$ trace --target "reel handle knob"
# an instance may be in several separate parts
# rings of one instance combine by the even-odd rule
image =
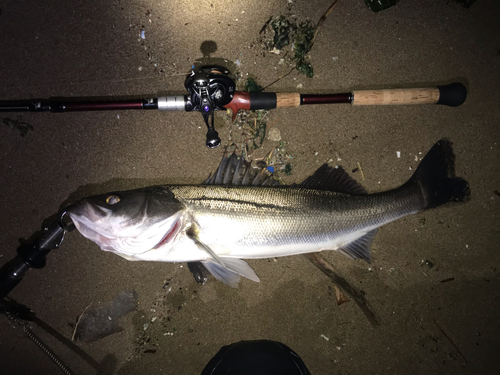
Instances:
[[[206,136],[206,146],[211,149],[219,147],[221,143],[221,139],[219,138],[218,133],[213,127],[208,127],[208,128]]]

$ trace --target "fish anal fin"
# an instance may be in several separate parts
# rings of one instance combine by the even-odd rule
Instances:
[[[368,232],[361,237],[347,244],[340,247],[337,251],[347,256],[352,259],[363,259],[370,263],[371,263],[370,252],[371,245],[377,233],[377,229]]]
[[[357,195],[362,195],[367,194],[367,191],[340,166],[332,167],[325,163],[319,168],[314,173],[297,186],[310,189],[333,191],[341,193]]]

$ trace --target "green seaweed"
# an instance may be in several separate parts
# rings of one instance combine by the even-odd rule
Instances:
[[[296,67],[299,72],[305,75],[310,78],[314,77],[313,76],[313,68],[311,64],[306,61],[306,56],[312,48],[312,42],[314,38],[314,28],[310,22],[302,22],[299,26],[299,31],[296,35],[296,39],[294,43],[295,55]]]
[[[245,83],[244,91],[247,92],[251,93],[254,92],[259,92],[263,90],[263,87],[257,84],[257,82],[252,78],[248,78]]]
[[[280,16],[272,21],[271,25],[274,31],[274,37],[273,41],[274,43],[274,47],[280,50],[290,44],[290,34],[293,33],[296,28],[296,24],[288,19],[284,16]]]
[[[306,60],[307,54],[311,51],[315,28],[310,21],[304,21],[299,23],[284,16],[280,16],[271,21],[271,26],[274,32],[273,47],[280,50],[290,45],[293,47],[294,53],[294,60],[296,65],[296,69],[301,73],[311,78],[313,77],[313,66]]]
[[[256,127],[253,139],[253,145],[254,149],[261,147],[263,143],[265,138],[267,125],[265,122],[261,121],[257,121],[257,127]]]

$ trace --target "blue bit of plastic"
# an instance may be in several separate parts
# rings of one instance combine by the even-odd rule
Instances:
[[[267,169],[269,172],[274,173],[274,167],[272,166],[268,166]]]

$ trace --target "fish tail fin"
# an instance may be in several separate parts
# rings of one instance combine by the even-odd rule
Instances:
[[[467,181],[459,177],[455,177],[455,156],[452,147],[452,143],[446,139],[440,139],[429,151],[423,159],[415,172],[408,182],[408,184],[412,184],[417,183],[423,193],[424,205],[423,209],[435,208],[448,202],[467,202],[470,198],[470,189]]]

